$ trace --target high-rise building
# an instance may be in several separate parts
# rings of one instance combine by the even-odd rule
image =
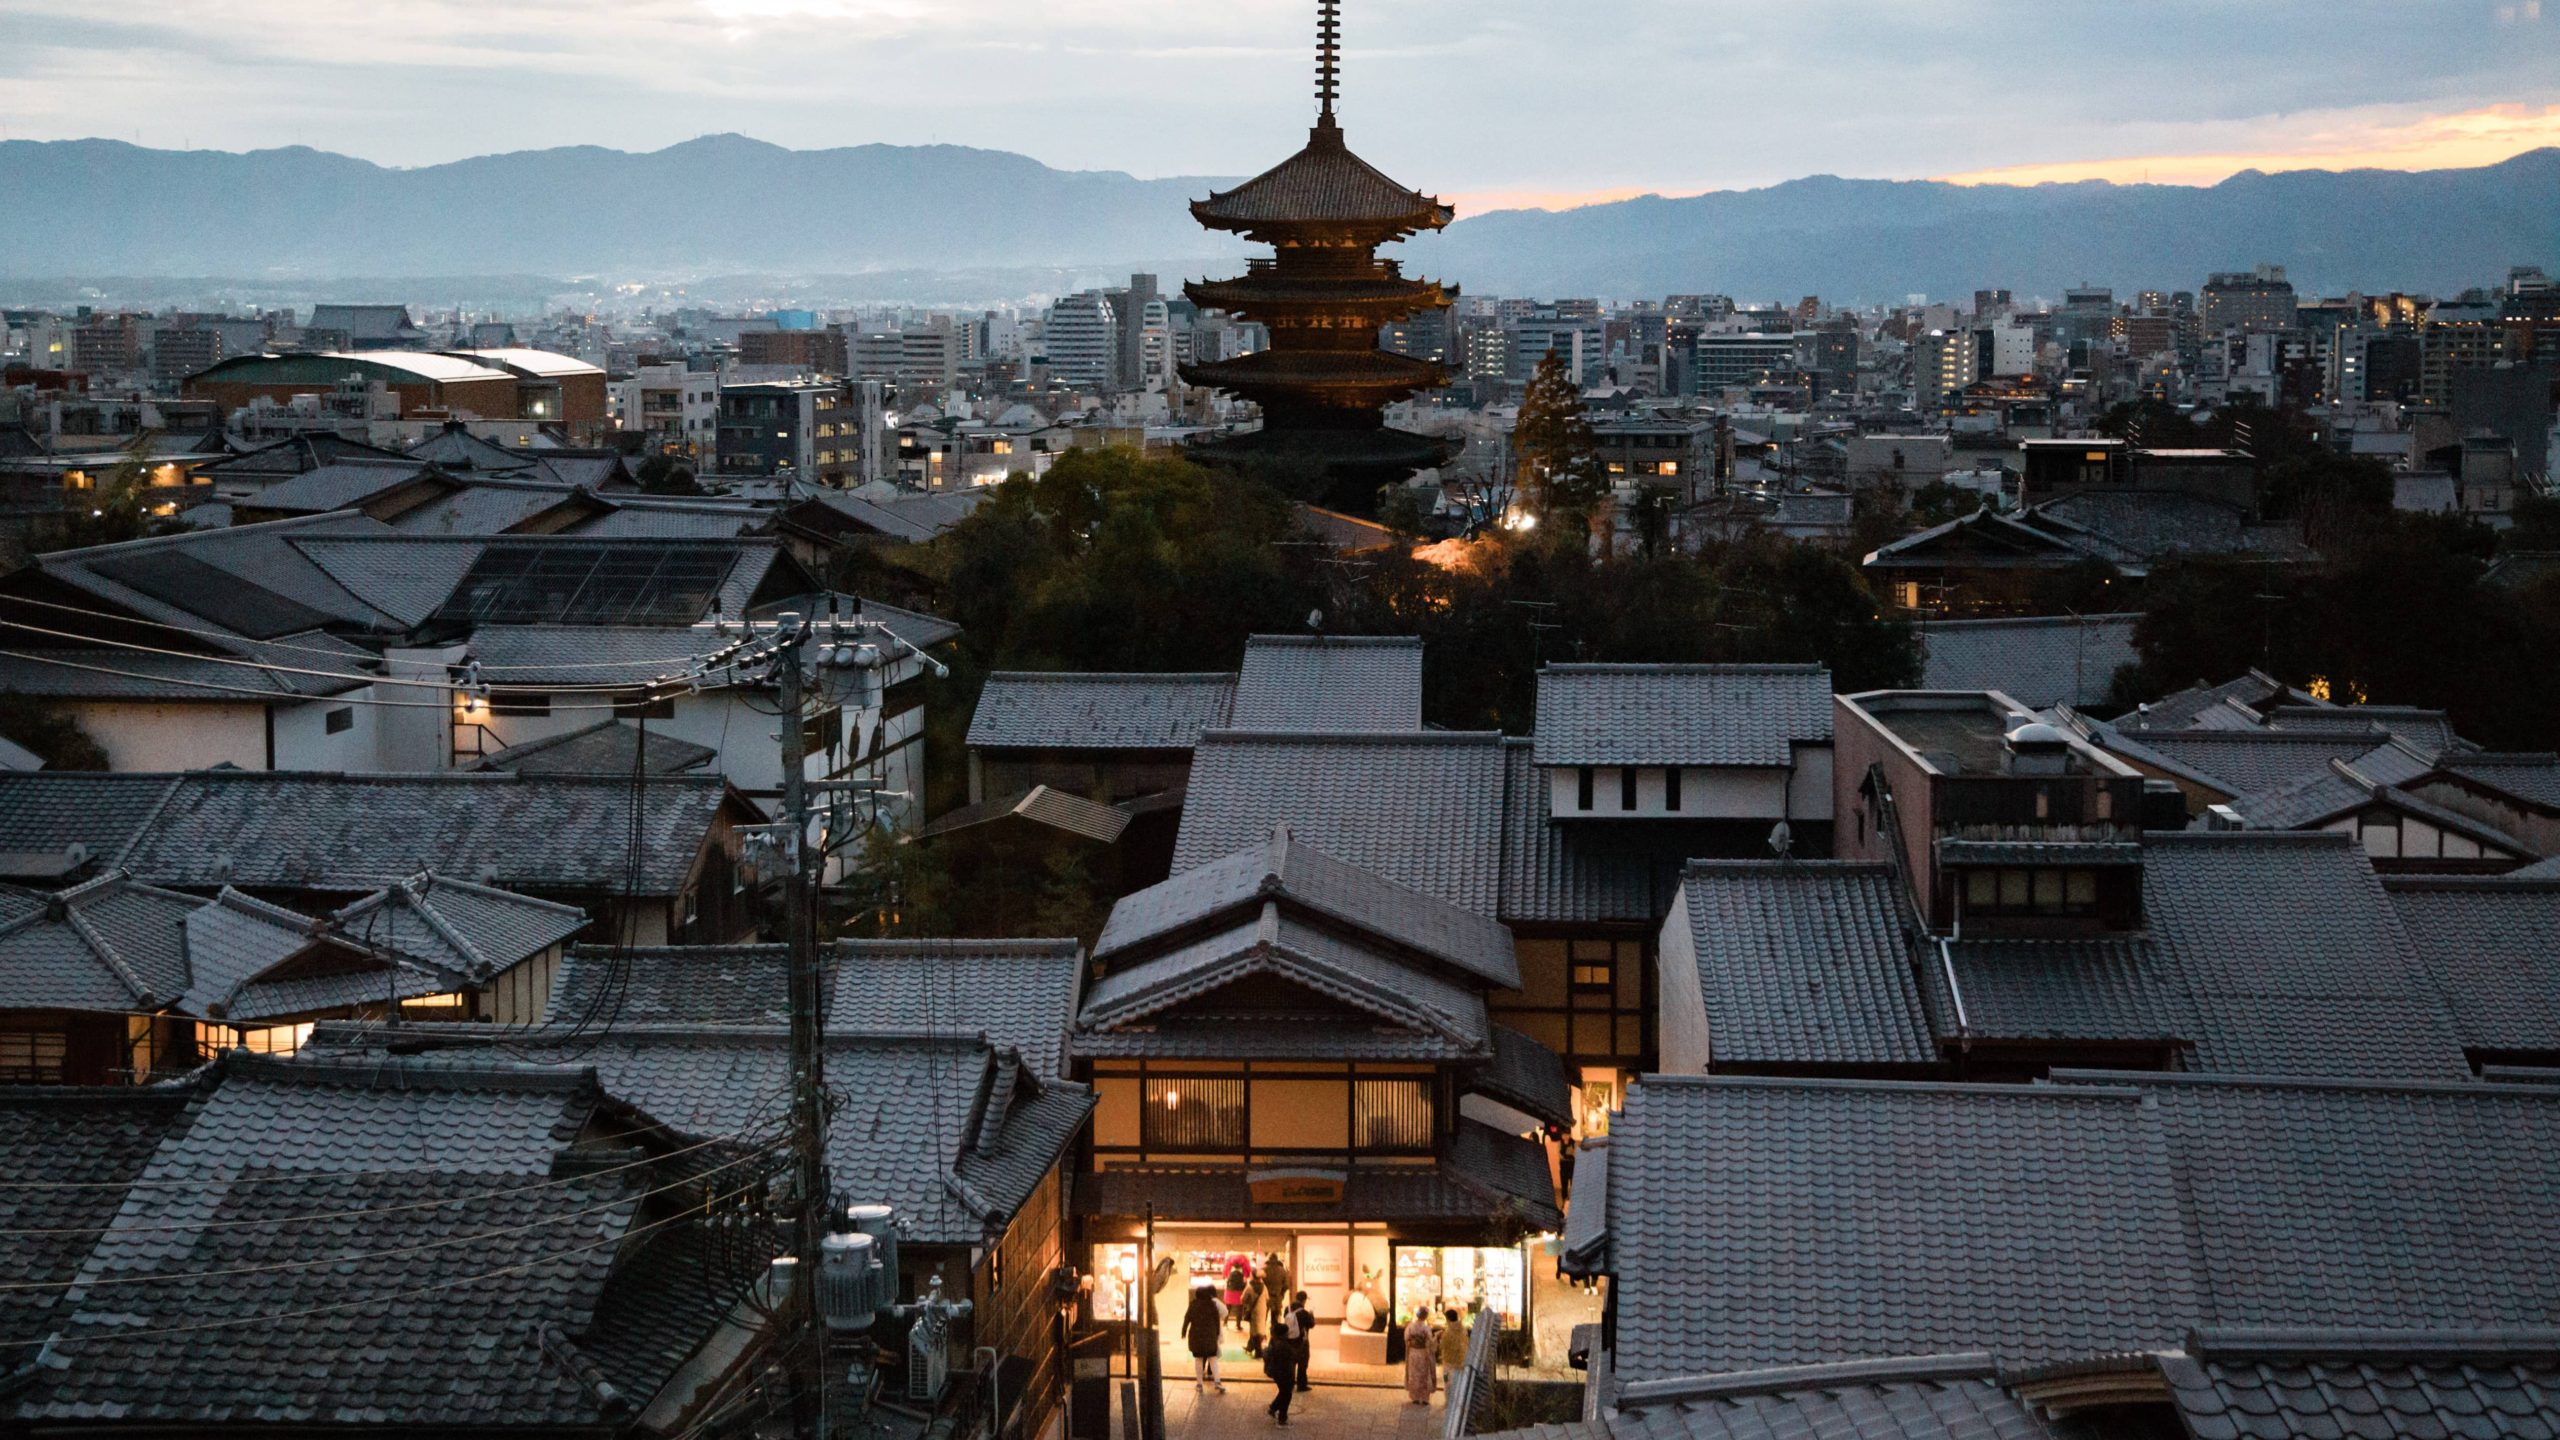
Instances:
[[[1116,318],[1111,304],[1101,291],[1091,290],[1056,299],[1048,309],[1043,330],[1043,348],[1053,382],[1083,388],[1103,388],[1111,385],[1118,352]]]
[[[2297,325],[2297,297],[2281,266],[2261,265],[2253,272],[2212,274],[2202,291],[2202,323],[2205,334],[2216,335],[2236,330],[2246,333],[2294,329]]]

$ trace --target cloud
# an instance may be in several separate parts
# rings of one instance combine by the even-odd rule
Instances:
[[[2313,132],[2288,145],[2256,151],[2149,155],[2005,166],[1940,177],[1956,183],[2027,185],[2088,180],[2209,186],[2243,171],[2464,168],[2492,164],[2539,147],[2560,146],[2560,105],[2532,106],[2509,104],[2400,121],[2366,121]]]

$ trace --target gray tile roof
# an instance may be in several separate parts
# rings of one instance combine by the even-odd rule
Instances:
[[[1234,706],[1229,723],[1237,729],[1407,732],[1421,730],[1423,653],[1419,637],[1259,635],[1249,638],[1236,685]]]
[[[1833,732],[1830,672],[1818,665],[1573,665],[1548,665],[1539,672],[1535,759],[1541,766],[1638,765],[1786,767],[1792,763],[1795,744],[1828,742]]]
[[[1083,966],[1072,940],[996,939],[992,940],[838,940],[827,974],[831,1027],[873,1033],[892,1031],[985,1036],[995,1044],[1015,1051],[1043,1079],[1063,1075],[1063,1044],[1076,1007]],[[582,1015],[611,1013],[618,1025],[774,1025],[786,1023],[785,946],[772,945],[632,948],[618,975],[607,948],[574,947],[561,965],[546,1020],[554,1026],[573,1024]]]
[[[2389,1078],[2437,1078],[2467,1073],[2451,1016],[2360,849],[2343,833],[2247,832],[2154,832],[2144,840],[2141,931],[2073,938],[2003,939],[1970,934],[1948,946],[1944,964],[1923,964],[1920,976],[1941,1035],[2010,1040],[2187,1042],[2189,1068],[2207,1072]]]
[[[184,918],[205,903],[198,898],[133,883],[120,872],[112,872],[24,906],[12,905],[0,920],[0,1001],[12,1010],[151,1011],[182,1003],[191,987]]]
[[[272,639],[325,626],[390,631],[392,619],[343,586],[295,547],[298,540],[390,533],[381,523],[359,515],[329,514],[163,536],[43,555],[29,570],[147,620],[194,629],[218,629],[246,638]]]
[[[524,687],[545,684],[640,684],[683,675],[693,659],[722,648],[728,641],[687,624],[666,626],[483,625],[470,634],[466,654],[481,661],[484,677],[495,685]]]
[[[617,496],[615,505],[604,513],[572,525],[562,532],[588,538],[685,538],[728,539],[764,533],[770,514],[752,506],[678,506],[637,503]]]
[[[618,1248],[635,1221],[636,1175],[561,1176],[553,1167],[596,1105],[591,1078],[510,1070],[449,1071],[382,1058],[351,1067],[231,1056],[217,1085],[163,1142],[57,1311],[55,1348],[68,1364],[39,1374],[16,1408],[20,1421],[36,1424],[116,1418],[127,1424],[195,1428],[241,1424],[382,1424],[418,1428],[597,1425],[607,1409],[540,1333],[586,1331]]]
[[[459,487],[389,518],[392,528],[404,534],[486,536],[505,534],[558,510],[572,514],[605,511],[606,506],[571,488],[550,484],[488,483]],[[559,529],[556,518],[542,527],[547,530]]]
[[[1235,677],[1226,673],[1148,674],[997,672],[987,676],[966,739],[971,747],[1046,749],[1190,749],[1205,731],[1225,725],[1234,695]]]
[[[1611,1136],[1604,1194],[1578,1183],[1576,1207],[1603,1202],[1618,1318],[1612,1372],[1626,1382],[1878,1357],[1988,1349],[2007,1363],[2035,1363],[2174,1341],[2201,1303],[2166,1147],[2138,1094],[2122,1089],[1645,1078],[1633,1086]]]
[[[1341,734],[1215,731],[1203,736],[1196,750],[1172,867],[1178,874],[1263,841],[1278,825],[1331,857],[1479,914],[1494,915],[1499,894],[1503,765],[1502,739],[1497,733],[1456,732]]]
[[[2200,1334],[2181,1352],[2161,1357],[2159,1366],[2187,1432],[2198,1440],[2283,1440],[2316,1434],[2350,1440],[2394,1440],[2417,1433],[2473,1440],[2549,1440],[2560,1433],[2560,1331],[2528,1330],[2366,1332],[2233,1330]]]
[[[223,656],[158,654],[115,646],[27,648],[0,655],[0,691],[51,698],[189,702],[237,702],[243,698],[270,697],[287,700],[334,696],[365,687],[378,658],[371,652],[316,630],[288,636],[273,644],[247,640],[220,642]],[[77,617],[56,617],[77,626],[85,623]]]
[[[611,719],[554,736],[510,746],[484,757],[469,768],[535,774],[628,777],[641,759],[639,728],[631,722]],[[717,751],[684,739],[652,731],[646,738],[646,763],[650,774],[669,774],[700,769],[717,758]]]
[[[2463,1045],[2474,1050],[2560,1051],[2560,875],[2540,879],[2509,877],[2389,877],[2382,884],[2422,964],[2431,972],[2450,1009]]]
[[[2041,1365],[2134,1350],[2166,1350],[2193,1326],[2330,1324],[2341,1316],[2392,1327],[2547,1325],[2560,1308],[2560,1194],[2547,1181],[2560,1161],[2560,1089],[2470,1082],[2391,1084],[2078,1074],[2046,1086],[1984,1086],[1650,1077],[1634,1086],[1612,1136],[1603,1196],[1618,1310],[1615,1374],[1631,1382],[1868,1357],[1988,1350],[2005,1365]]]
[[[2443,763],[2446,770],[2548,810],[2560,810],[2560,755],[2551,752],[2483,753],[2448,756]]]
[[[441,474],[425,462],[406,460],[394,463],[350,461],[323,464],[268,486],[244,503],[257,510],[284,513],[317,513],[354,508],[380,495],[425,479],[438,478]]]
[[[2297,731],[2196,729],[2179,731],[2144,731],[2133,737],[2142,746],[2212,781],[2234,796],[2264,792],[2325,771],[2331,760],[2350,760],[2368,754],[2391,737],[2376,726],[2363,731]]]
[[[298,556],[402,627],[415,626],[434,614],[478,559],[484,547],[476,541],[403,535],[384,526],[373,534],[297,538],[292,547]]]
[[[962,832],[1001,821],[1016,820],[1105,845],[1116,842],[1132,822],[1131,812],[1044,785],[1036,787],[947,811],[921,828],[916,834],[921,840]]]
[[[2396,738],[2350,759],[2332,759],[2321,769],[2297,777],[2265,792],[2237,796],[2229,803],[2248,823],[2261,828],[2282,829],[2316,824],[2368,804],[2378,787],[2403,785],[2432,769],[2431,761]]]
[[[1921,687],[1930,690],[1998,690],[2035,709],[2057,704],[2094,705],[2107,702],[2117,670],[2137,662],[2132,637],[2139,614],[2100,614],[2087,616],[2035,617],[1929,622],[1914,628],[1925,659]]]
[[[1188,1057],[1196,1043],[1252,1031],[1263,1043],[1256,1053],[1332,1056],[1344,1045],[1377,1059],[1490,1059],[1493,1051],[1481,990],[1424,971],[1400,957],[1297,921],[1268,899],[1221,929],[1107,974],[1088,987],[1069,1046],[1077,1055],[1132,1054]],[[1240,984],[1254,990],[1256,1001],[1242,1008],[1220,1008],[1219,993]],[[1301,996],[1294,1009],[1278,1008],[1273,989]],[[1345,1014],[1367,1017],[1367,1025],[1356,1025]]]
[[[2315,730],[2352,731],[2375,726],[2402,740],[2410,749],[2431,757],[2466,748],[2445,711],[2412,706],[2368,704],[2345,705],[2275,705],[2265,709],[2269,729],[2296,731]]]
[[[125,1186],[141,1175],[164,1139],[194,1101],[198,1084],[184,1082],[141,1087],[0,1087],[0,1169],[10,1180],[0,1191],[0,1271],[9,1277],[10,1287],[0,1290],[0,1342],[0,1361],[13,1369],[32,1358],[36,1347],[16,1344],[52,1333],[62,1288],[75,1278],[101,1232],[114,1221],[125,1200]]]
[[[1533,741],[1511,737],[1502,743],[1504,777],[1499,915],[1511,923],[1656,923],[1668,912],[1685,860],[1719,847],[1705,842],[1701,829],[1673,821],[1635,825],[1560,823],[1551,818],[1548,776],[1535,763]]]
[[[1467,1073],[1461,1084],[1461,1094],[1480,1094],[1549,1124],[1569,1128],[1576,1119],[1571,1102],[1572,1081],[1560,1055],[1518,1030],[1497,1024],[1491,1026],[1492,1059]]]
[[[1988,1356],[1952,1356],[1774,1369],[1708,1381],[1650,1383],[1647,1388],[1694,1398],[1636,1404],[1631,1396],[1598,1427],[1605,1440],[1837,1440],[2043,1440],[2057,1432],[1991,1376]]]
[[[248,888],[365,891],[427,871],[520,889],[566,893],[625,887],[601,884],[588,845],[622,846],[629,824],[631,787],[627,779],[480,773],[348,774],[207,770],[176,776],[7,773],[0,781],[0,851],[57,851],[73,841],[92,843],[100,859],[152,884],[209,889],[229,882]],[[718,777],[676,776],[650,780],[642,804],[636,893],[662,897],[682,890],[730,793]]]
[[[334,931],[365,946],[391,951],[477,984],[570,938],[586,927],[588,916],[575,907],[428,872],[407,878],[335,912],[329,920]]]
[[[1249,916],[1270,898],[1292,912],[1303,910],[1413,951],[1499,988],[1515,988],[1521,980],[1510,931],[1489,917],[1451,904],[1333,858],[1300,839],[1284,823],[1249,847],[1197,866],[1117,901],[1094,948],[1095,958],[1107,962],[1202,926]]]
[[[1913,977],[1911,944],[1915,927],[1898,880],[1886,865],[1824,861],[1738,861],[1692,864],[1683,877],[1683,893],[1715,1066],[1932,1065],[1938,1059]]]
[[[2311,705],[2325,703],[2265,673],[2254,670],[2226,682],[2194,685],[2144,704],[2117,720],[2117,725],[2129,732],[2191,729],[2209,715],[2230,712],[2234,706],[2246,707],[2254,714],[2280,704]]]
[[[256,899],[226,885],[214,900],[189,911],[182,922],[191,980],[180,1007],[188,1013],[247,1023],[285,1019],[350,1006],[382,1003],[391,997],[410,998],[454,988],[459,975],[370,957],[325,935],[321,920]],[[317,950],[316,960],[281,976],[271,975],[278,967]]]

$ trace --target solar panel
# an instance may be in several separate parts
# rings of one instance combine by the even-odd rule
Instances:
[[[533,544],[490,544],[430,623],[472,626],[485,624],[682,625],[701,619],[738,557],[738,548],[725,545],[672,545],[662,541],[576,544],[553,541]]]
[[[269,639],[319,628],[335,618],[257,585],[243,577],[183,552],[161,551],[92,562],[92,571],[149,596],[223,625],[244,636]]]

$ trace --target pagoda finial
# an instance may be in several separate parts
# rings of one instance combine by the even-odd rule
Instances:
[[[1317,96],[1320,101],[1319,125],[1330,127],[1334,122],[1334,105],[1337,93],[1339,50],[1339,0],[1319,0],[1317,60]]]

